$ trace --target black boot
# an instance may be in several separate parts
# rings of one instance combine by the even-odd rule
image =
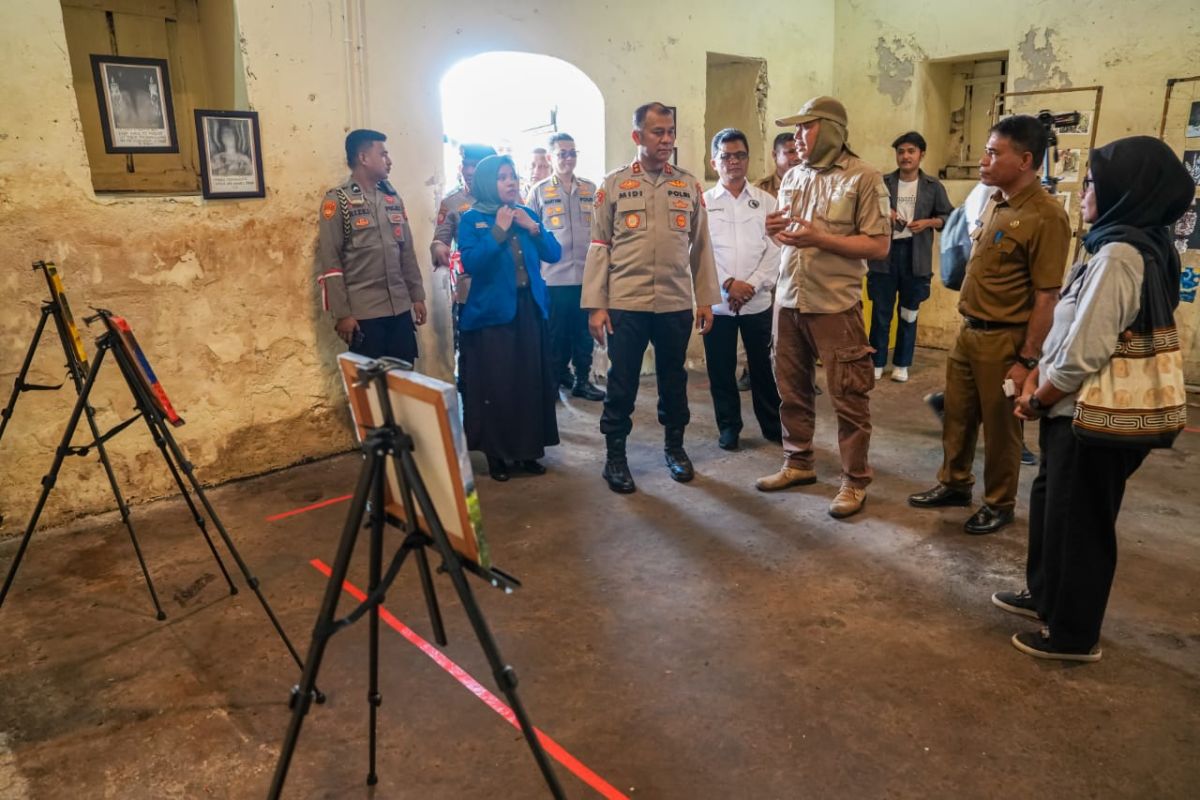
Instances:
[[[626,458],[626,436],[608,435],[606,439],[607,452],[606,461],[602,474],[612,491],[625,494],[633,493],[636,489]]]
[[[594,385],[584,376],[577,376],[574,382],[573,387],[571,392],[572,396],[591,401],[603,401],[605,398],[605,393]]]
[[[694,468],[683,447],[684,428],[668,428],[665,432],[665,444],[664,449],[666,463],[670,471],[672,479],[678,482],[690,482],[694,477]]]

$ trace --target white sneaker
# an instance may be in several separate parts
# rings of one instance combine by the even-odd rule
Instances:
[[[883,368],[879,367],[874,367],[874,377],[877,382],[882,379],[883,372]]]
[[[909,380],[908,367],[897,366],[893,368],[891,375],[891,380],[898,382],[906,382]]]

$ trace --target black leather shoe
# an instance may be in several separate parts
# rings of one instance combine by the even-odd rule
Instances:
[[[575,397],[591,401],[601,401],[605,399],[605,392],[598,388],[589,381],[585,380],[576,380],[570,393]]]
[[[521,461],[520,465],[524,471],[534,475],[543,475],[547,472],[547,468],[537,460],[531,459]]]
[[[558,379],[558,384],[560,388],[570,390],[574,384],[574,380],[570,373],[566,373]]]
[[[922,508],[943,507],[968,507],[971,503],[971,493],[955,489],[940,484],[934,488],[921,493],[910,495],[908,499],[909,505]]]
[[[611,490],[618,493],[628,494],[636,491],[636,487],[629,469],[626,456],[626,438],[619,435],[611,434],[606,436],[606,462],[602,475]]]
[[[721,449],[729,451],[736,451],[739,447],[739,432],[731,429],[720,431],[718,445]]]
[[[501,482],[508,481],[510,477],[505,463],[502,459],[498,459],[488,456],[487,461],[489,474],[492,479]]]
[[[966,533],[974,535],[981,535],[994,533],[1014,521],[1014,512],[1010,510],[1001,510],[995,509],[985,504],[963,525]]]
[[[665,432],[664,451],[666,463],[670,471],[672,479],[678,482],[690,482],[694,477],[694,468],[683,447],[684,428],[666,428]]]

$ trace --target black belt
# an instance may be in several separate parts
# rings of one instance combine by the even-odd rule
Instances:
[[[964,315],[963,319],[966,326],[973,329],[988,330],[994,330],[1019,327],[1024,327],[1026,323],[999,322],[980,319]]]

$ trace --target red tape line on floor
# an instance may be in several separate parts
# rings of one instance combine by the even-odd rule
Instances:
[[[443,653],[381,606],[380,619],[395,630],[511,725],[520,731],[520,726],[511,708]],[[545,752],[608,800],[628,800],[630,799],[575,758],[560,745],[536,727],[535,732]],[[344,591],[360,602],[366,599],[366,594],[347,580],[343,585]],[[331,576],[332,569],[319,559],[312,559],[310,564],[327,577]]]
[[[271,522],[332,505],[351,499],[352,495],[348,494],[346,495],[326,500],[307,506],[266,517],[266,521]]]

